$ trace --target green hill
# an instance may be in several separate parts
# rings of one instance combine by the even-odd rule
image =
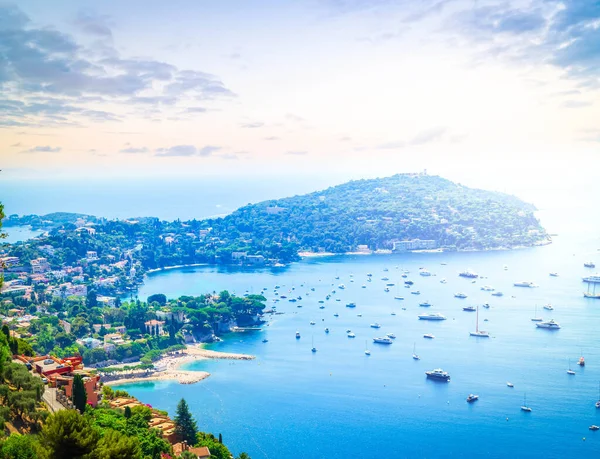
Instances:
[[[547,240],[547,234],[533,214],[535,207],[507,194],[469,188],[437,176],[414,174],[399,174],[392,177],[353,181],[318,192],[244,206],[226,217],[210,222],[216,235],[233,243],[232,238],[245,242],[246,248],[267,255],[269,251],[263,249],[277,244],[292,245],[301,250],[341,253],[354,250],[360,245],[366,245],[372,250],[393,248],[393,241],[418,239],[435,241],[439,247],[462,249],[484,249],[533,245]]]

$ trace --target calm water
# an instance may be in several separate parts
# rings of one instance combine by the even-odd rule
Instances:
[[[0,241],[0,242],[5,243],[14,243],[27,240],[35,237],[41,234],[43,232],[38,230],[33,230],[28,226],[12,226],[3,228],[2,232],[8,236]]]
[[[469,455],[496,457],[599,457],[600,435],[587,429],[590,424],[600,424],[600,410],[595,409],[600,378],[600,352],[598,332],[600,301],[583,299],[581,276],[587,272],[582,263],[590,259],[600,262],[598,221],[574,209],[541,216],[549,231],[560,233],[551,246],[509,252],[422,254],[395,256],[342,257],[305,261],[281,270],[248,271],[210,267],[152,274],[140,292],[140,297],[159,292],[172,296],[222,290],[260,292],[264,286],[271,305],[274,285],[305,298],[296,304],[283,300],[276,304],[283,315],[274,316],[262,332],[230,335],[214,349],[255,354],[256,361],[212,361],[190,363],[190,369],[207,370],[213,375],[199,384],[189,386],[163,382],[127,385],[125,389],[146,402],[173,413],[180,397],[186,397],[202,429],[222,436],[235,453],[245,450],[255,458],[454,457]],[[469,331],[475,330],[475,313],[463,312],[462,306],[487,303],[492,307],[479,310],[480,328],[490,331],[491,339],[469,337]],[[537,303],[537,316],[556,319],[563,328],[557,331],[540,330],[530,321]],[[439,367],[451,373],[452,381],[447,384],[427,381],[423,371]],[[372,345],[372,338],[392,332],[398,336],[392,346]],[[418,321],[417,313],[440,312],[449,318],[441,322]],[[456,275],[468,267],[487,277],[474,283]],[[515,288],[513,282],[527,279],[539,285],[536,289]],[[401,269],[409,269],[412,289],[402,288]],[[479,288],[489,284],[506,295],[497,298]],[[480,401],[468,405],[464,399],[470,393],[480,394]],[[321,310],[318,302],[334,289],[337,291]],[[533,413],[519,411],[525,394]],[[582,352],[589,364],[583,369],[575,364]],[[384,275],[397,284],[386,294]],[[436,276],[418,276],[419,267],[425,267]],[[466,301],[452,297],[458,291],[468,294]],[[421,361],[411,359],[414,342]],[[566,374],[569,357],[576,376]],[[425,300],[433,304],[430,309],[417,306]],[[357,334],[355,339],[346,338],[347,328]],[[369,327],[374,321],[383,325],[379,331]],[[435,340],[423,339],[423,333],[434,333]],[[358,303],[355,310],[344,307],[350,301]],[[555,311],[541,309],[547,303],[553,303]],[[364,353],[366,340],[372,353],[368,358]],[[312,338],[319,352],[310,352]],[[293,337],[297,329],[303,335],[299,341]],[[560,277],[549,277],[550,271],[559,271]],[[367,282],[367,273],[373,273],[373,282]],[[506,386],[506,380],[516,385],[512,390]],[[420,296],[410,294],[410,290],[420,290]],[[345,290],[336,287],[343,282]]]

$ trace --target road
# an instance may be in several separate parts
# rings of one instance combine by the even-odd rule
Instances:
[[[46,386],[44,393],[42,397],[49,410],[53,413],[62,410],[67,409],[56,400],[56,393],[57,389]]]

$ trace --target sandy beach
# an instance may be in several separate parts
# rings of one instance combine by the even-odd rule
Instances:
[[[181,384],[192,384],[200,381],[210,376],[210,373],[203,371],[191,371],[181,370],[180,367],[184,364],[198,360],[211,359],[250,360],[256,358],[251,355],[219,352],[205,349],[197,345],[195,346],[190,346],[180,353],[166,356],[156,362],[155,366],[166,366],[165,371],[149,371],[141,370],[133,371],[118,375],[118,379],[104,381],[105,384],[113,386],[118,385],[146,381],[176,380]]]

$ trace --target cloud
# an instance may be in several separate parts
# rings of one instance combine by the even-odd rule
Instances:
[[[289,113],[285,115],[285,118],[290,121],[299,122],[305,121],[304,118],[301,117],[294,114]]]
[[[61,151],[61,147],[41,146],[37,146],[26,150],[24,150],[20,153],[40,153],[44,152],[51,153],[56,153]]]
[[[213,153],[221,150],[221,147],[208,145],[203,147],[199,149],[192,145],[178,145],[167,148],[163,148],[157,149],[155,155],[163,157],[184,157],[199,156],[204,157],[209,156]]]
[[[440,140],[447,131],[447,127],[435,127],[421,132],[411,139],[409,143],[411,145],[420,145]]]
[[[284,153],[287,155],[302,156],[307,155],[307,152],[305,151],[288,151]]]
[[[592,105],[592,102],[585,101],[581,101],[570,100],[563,102],[560,107],[572,109],[575,108],[580,108],[587,107]]]
[[[376,147],[378,149],[395,149],[404,148],[406,144],[406,142],[401,141],[398,141],[394,142],[389,142],[381,144]]]
[[[262,122],[252,122],[250,123],[246,123],[241,125],[242,128],[251,128],[249,129],[255,128],[259,128],[264,126],[264,123]]]
[[[203,107],[188,107],[183,111],[186,113],[205,113],[208,111],[207,108]]]
[[[270,137],[265,137],[264,140],[271,141],[280,140],[280,138],[276,136],[268,136]]]
[[[108,16],[97,15],[91,11],[80,11],[77,16],[74,22],[83,32],[92,35],[102,38],[112,38],[112,32],[108,24],[110,20]]]
[[[120,153],[135,154],[145,153],[149,151],[150,150],[146,147],[130,147],[123,149],[119,150]]]

